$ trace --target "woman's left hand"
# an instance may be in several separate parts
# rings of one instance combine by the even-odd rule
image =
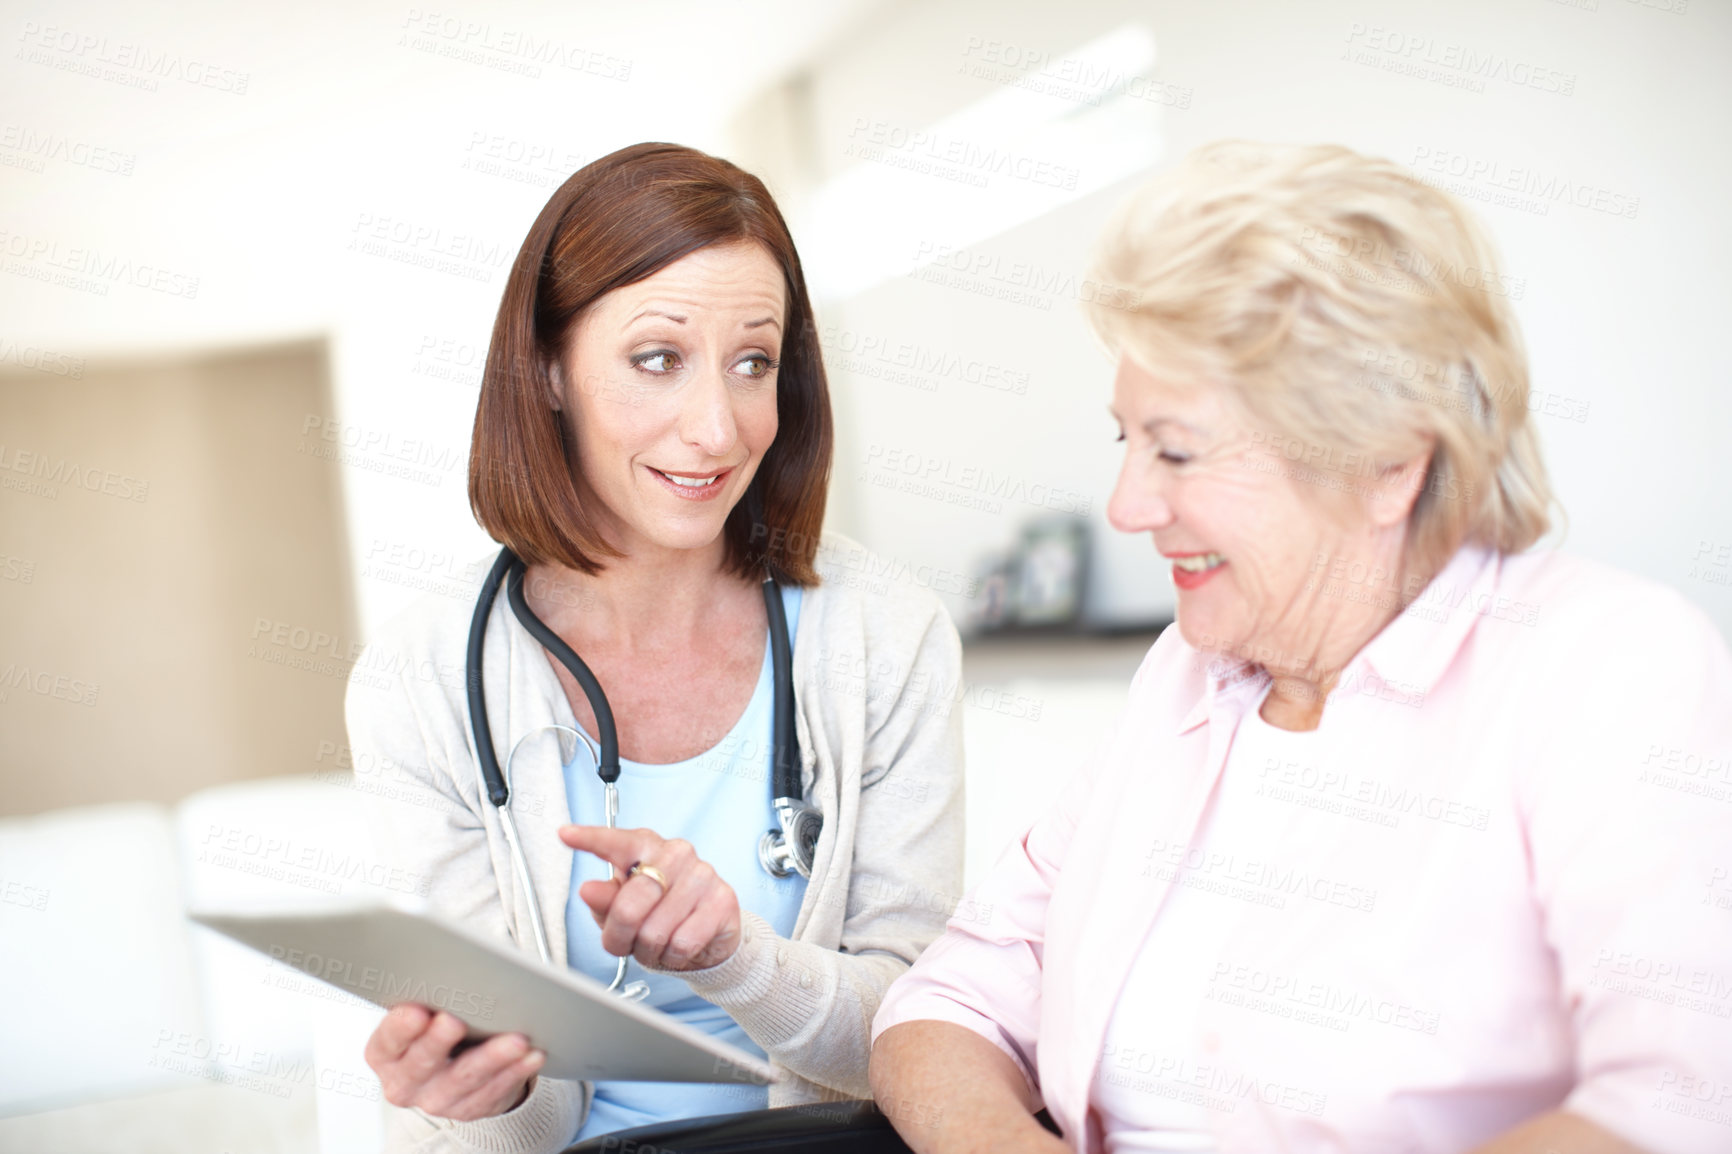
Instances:
[[[742,933],[737,895],[709,864],[699,859],[690,843],[679,839],[664,839],[651,830],[565,825],[558,832],[565,845],[600,856],[614,867],[614,880],[585,882],[577,891],[602,929],[602,947],[613,956],[631,956],[648,968],[674,971],[696,970],[716,966],[734,954]],[[633,864],[652,867],[667,879],[665,887],[646,871],[626,878]]]

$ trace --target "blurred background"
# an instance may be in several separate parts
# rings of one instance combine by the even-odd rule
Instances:
[[[355,0],[268,5],[0,3],[0,947],[0,986],[12,994],[0,1067],[0,1150],[348,1151],[376,1149],[378,1090],[358,1056],[374,1012],[187,927],[184,908],[273,895],[385,892],[350,802],[381,784],[348,758],[340,705],[345,680],[371,631],[419,595],[461,598],[489,549],[464,496],[468,439],[488,337],[509,262],[550,191],[585,162],[637,140],[672,140],[721,154],[764,178],[791,222],[816,299],[839,428],[827,523],[875,551],[850,580],[932,589],[970,635],[956,702],[968,734],[971,877],[1048,797],[1107,718],[1173,602],[1145,538],[1119,538],[1103,520],[1118,455],[1106,406],[1112,366],[1083,323],[1091,249],[1112,205],[1192,147],[1222,137],[1338,142],[1399,161],[1471,204],[1494,233],[1532,358],[1535,416],[1569,525],[1563,546],[1676,587],[1732,637],[1732,357],[1718,333],[1732,309],[1732,235],[1722,202],[1732,176],[1722,118],[1732,103],[1732,5],[1704,0],[1073,0],[1061,5],[979,0],[669,0],[631,4],[461,1],[437,7]]]

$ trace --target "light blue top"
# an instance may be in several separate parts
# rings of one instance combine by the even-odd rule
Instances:
[[[651,829],[666,838],[683,837],[734,889],[741,907],[763,917],[780,936],[791,936],[807,882],[797,874],[774,879],[759,865],[757,849],[762,834],[777,825],[771,804],[772,714],[773,671],[768,640],[757,686],[745,711],[719,745],[693,758],[673,764],[644,765],[621,758],[618,826]],[[575,1140],[664,1121],[765,1108],[768,1098],[767,1087],[732,1084],[597,1082],[593,1107]],[[643,1003],[670,1014],[689,1025],[760,1057],[765,1053],[726,1012],[692,993],[679,977],[649,973],[632,960],[625,981],[647,981],[651,991]],[[588,853],[573,854],[572,889],[566,912],[568,965],[606,984],[614,980],[617,959],[602,949],[594,919],[576,892],[583,881],[608,878],[610,866]],[[569,813],[574,824],[604,825],[603,788],[587,751],[581,749],[564,771]],[[791,650],[801,604],[801,589],[790,585],[782,590]]]

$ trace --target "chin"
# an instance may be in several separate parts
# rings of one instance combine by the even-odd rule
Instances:
[[[707,549],[717,544],[722,535],[719,525],[714,532],[704,533],[673,533],[659,534],[652,538],[659,545],[668,550],[697,551]]]
[[[643,535],[660,547],[667,549],[694,550],[711,547],[722,537],[726,522],[726,514],[719,516],[687,519],[671,518],[647,528]]]
[[[1238,633],[1226,622],[1220,620],[1214,615],[1194,610],[1187,612],[1182,602],[1175,616],[1175,624],[1184,640],[1195,649],[1208,652],[1231,653],[1239,643]]]

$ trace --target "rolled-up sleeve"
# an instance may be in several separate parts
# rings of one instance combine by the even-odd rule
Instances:
[[[1037,1049],[1041,1018],[1041,995],[1048,905],[1070,848],[1080,815],[1086,806],[1096,756],[1089,757],[1052,810],[1029,827],[1003,853],[986,876],[961,902],[942,935],[888,991],[873,1022],[872,1040],[894,1025],[917,1020],[943,1021],[966,1028],[996,1045],[1015,1062],[1038,1096]],[[1100,750],[1111,748],[1110,734]]]

